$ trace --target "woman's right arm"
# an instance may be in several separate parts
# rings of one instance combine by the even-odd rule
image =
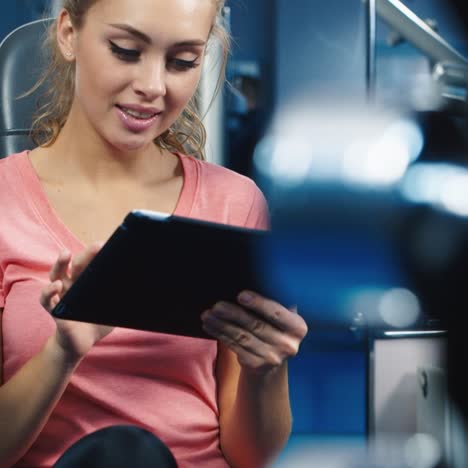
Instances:
[[[79,359],[72,358],[59,346],[55,334],[49,338],[41,351],[24,365],[11,379],[0,387],[0,466],[10,466],[17,462],[25,453],[36,439],[64,391],[76,367],[79,363]]]
[[[82,359],[95,343],[108,334],[113,328],[91,324],[57,320],[57,331],[48,339],[40,352],[32,358],[10,379],[0,386],[0,466],[11,466],[24,455],[34,442],[48,420],[50,415],[63,393],[74,371]],[[50,311],[97,252],[99,246],[92,246],[74,259],[70,268],[70,254],[61,254],[50,274],[51,283],[42,291],[41,304]]]

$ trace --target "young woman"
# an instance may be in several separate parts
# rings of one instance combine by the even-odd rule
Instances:
[[[240,292],[237,303],[219,302],[201,315],[205,328],[217,341],[195,339],[74,322],[54,320],[48,313],[131,209],[142,208],[253,228],[267,228],[267,211],[264,198],[253,182],[229,170],[201,161],[204,134],[194,106],[204,57],[211,40],[227,38],[219,22],[223,0],[65,0],[52,32],[51,96],[34,126],[39,145],[35,150],[12,155],[0,161],[0,226],[0,307],[2,322],[3,377],[0,392],[0,466],[51,466],[76,441],[105,427],[131,424],[154,433],[168,446],[180,466],[215,467],[262,467],[285,445],[291,428],[286,359],[296,354],[308,327],[296,312],[251,291]],[[162,314],[156,303],[147,306]]]

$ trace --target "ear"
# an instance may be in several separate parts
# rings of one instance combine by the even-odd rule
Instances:
[[[76,32],[71,20],[69,12],[65,9],[62,9],[59,14],[57,18],[57,42],[62,54],[67,61],[74,61],[75,57],[75,40]]]

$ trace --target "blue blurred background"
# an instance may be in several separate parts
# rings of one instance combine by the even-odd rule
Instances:
[[[266,127],[272,110],[281,108],[305,90],[311,89],[323,96],[363,97],[366,93],[366,5],[360,0],[329,0],[322,2],[307,0],[234,0],[229,3],[232,9],[231,24],[235,43],[231,63],[231,78],[244,65],[246,70],[256,70],[263,86],[261,93],[265,119],[258,131]],[[290,362],[291,393],[294,418],[294,435],[303,440],[303,436],[309,437],[346,435],[355,440],[365,440],[367,425],[367,342],[364,337],[356,336],[346,327],[315,328],[312,322],[309,334],[298,356]],[[409,43],[390,45],[392,31],[383,21],[377,20],[376,65],[376,99],[383,103],[394,101],[396,97],[404,95],[409,75],[424,82],[430,74],[430,61]],[[468,51],[468,44],[461,28],[456,22],[445,0],[407,0],[402,2],[423,19],[435,19],[440,34],[455,48],[466,55]],[[232,163],[233,168],[240,168],[236,163]],[[231,159],[239,158],[238,152]]]

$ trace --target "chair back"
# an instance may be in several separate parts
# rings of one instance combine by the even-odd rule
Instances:
[[[51,23],[52,19],[42,19],[25,24],[11,32],[0,44],[0,158],[28,149],[32,149],[35,145],[30,137],[30,131],[39,96],[45,91],[43,86],[27,97],[18,98],[23,94],[31,89],[37,81],[47,63],[47,59],[42,47],[47,29]]]

